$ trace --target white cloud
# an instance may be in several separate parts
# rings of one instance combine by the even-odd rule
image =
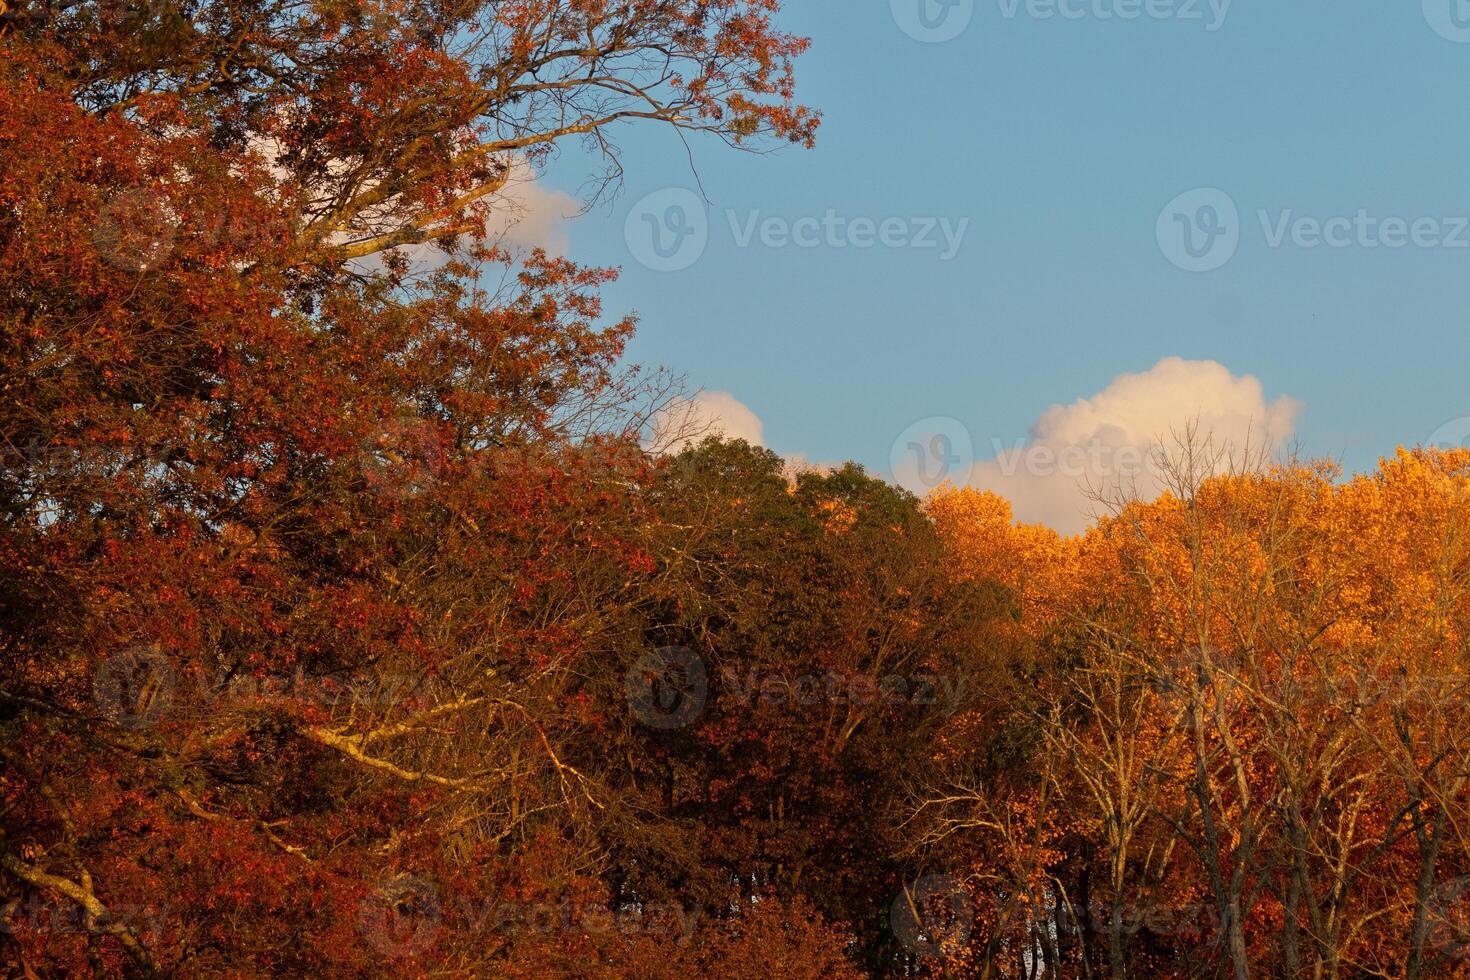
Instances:
[[[719,435],[728,439],[743,439],[753,445],[764,445],[764,425],[754,412],[727,391],[700,391],[691,397],[674,399],[662,408],[650,422],[650,433],[645,445],[658,452],[675,452],[710,435]]]
[[[512,162],[510,175],[505,186],[488,200],[490,212],[486,228],[490,240],[512,249],[542,248],[555,255],[565,254],[569,243],[566,225],[581,209],[581,202],[566,192],[545,186],[533,168],[522,159]],[[416,273],[426,273],[443,266],[450,259],[435,243],[400,245],[398,249]],[[353,262],[354,267],[366,274],[382,268],[382,255],[373,254]]]
[[[514,160],[506,185],[489,200],[491,212],[487,225],[488,238],[510,248],[542,248],[553,254],[564,254],[568,246],[567,224],[580,210],[581,204],[576,198],[560,190],[545,186],[533,168],[523,160]],[[421,271],[443,265],[447,258],[434,244],[404,246],[404,252]]]
[[[1275,453],[1293,436],[1301,404],[1285,395],[1268,402],[1258,379],[1248,375],[1237,376],[1215,361],[1190,361],[1168,357],[1142,373],[1120,375],[1093,396],[1046,410],[1032,427],[1030,438],[1007,447],[998,440],[971,448],[970,432],[955,418],[930,418],[909,427],[894,444],[892,479],[922,495],[943,478],[990,490],[1010,499],[1018,521],[1046,524],[1067,535],[1083,531],[1102,509],[1094,494],[1134,493],[1148,500],[1164,488],[1153,454],[1187,429],[1237,458],[1246,448]],[[703,391],[670,402],[651,419],[645,444],[653,452],[675,452],[712,434],[765,446],[764,422],[729,391]],[[785,456],[787,474],[831,469],[798,453]],[[991,458],[971,464],[976,454],[991,453]]]
[[[582,202],[564,191],[546,186],[537,172],[522,156],[511,159],[510,170],[505,186],[489,199],[491,214],[487,226],[489,237],[511,247],[542,248],[554,254],[564,254],[568,246],[567,223],[581,211]],[[286,147],[279,139],[255,132],[248,137],[247,150],[259,156],[278,183],[287,184],[295,178],[294,172],[278,163]],[[401,246],[412,263],[434,269],[447,260],[442,251],[429,244]],[[343,169],[342,161],[334,161],[330,169],[336,174]],[[316,186],[312,191],[320,193],[330,189]],[[374,255],[365,264],[371,266],[378,260]]]
[[[1030,442],[1008,447],[996,442],[990,447],[995,457],[973,464],[967,483],[1002,495],[1011,501],[1018,521],[1044,523],[1066,534],[1083,531],[1102,508],[1092,494],[1133,492],[1146,499],[1158,495],[1163,482],[1150,460],[1155,449],[1193,425],[1198,437],[1238,455],[1247,448],[1278,451],[1293,434],[1301,403],[1284,395],[1267,404],[1260,382],[1251,375],[1237,376],[1215,361],[1188,361],[1171,356],[1144,373],[1120,375],[1099,393],[1069,405],[1049,408],[1032,427]]]
[[[581,202],[563,191],[546,186],[531,167],[521,159],[513,164],[507,186],[495,197],[493,205],[495,216],[491,224],[492,237],[499,235],[506,244],[528,248],[540,247],[559,255],[567,250],[568,241],[565,225],[581,209]]]
[[[728,439],[741,439],[755,446],[764,446],[764,423],[751,409],[727,391],[702,391],[689,398],[673,399],[650,420],[647,436],[644,441],[645,448],[655,452],[675,453],[712,435]],[[780,454],[783,461],[782,473],[787,479],[794,480],[801,474],[827,475],[841,468],[843,464],[813,460],[804,453]]]

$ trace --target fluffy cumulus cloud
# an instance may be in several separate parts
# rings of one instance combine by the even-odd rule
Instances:
[[[1156,461],[1159,448],[1167,449],[1186,429],[1237,459],[1247,451],[1277,452],[1293,434],[1301,403],[1284,395],[1267,403],[1260,381],[1249,375],[1237,376],[1215,361],[1189,361],[1175,357],[1164,359],[1146,372],[1120,375],[1094,396],[1048,409],[1032,427],[1031,438],[1016,445],[975,446],[977,451],[995,454],[971,467],[967,483],[1008,497],[1019,521],[1047,524],[1066,534],[1082,531],[1104,508],[1097,498],[1133,494],[1146,498],[1157,496],[1164,484]]]
[[[507,245],[529,248],[541,247],[558,254],[565,252],[568,244],[566,223],[580,211],[581,204],[576,198],[560,190],[548,187],[524,161],[515,161],[507,185],[495,199],[496,218],[492,223],[492,234],[498,234]]]
[[[1257,378],[1235,374],[1218,362],[1165,358],[1145,372],[1120,375],[1094,395],[1046,410],[1031,428],[1030,437],[1008,446],[999,440],[979,441],[957,419],[931,418],[910,426],[893,442],[890,479],[922,495],[945,481],[991,490],[1010,500],[1017,520],[1045,524],[1070,535],[1085,530],[1110,502],[1126,496],[1155,497],[1165,488],[1159,458],[1188,432],[1221,453],[1221,466],[1250,453],[1278,453],[1294,434],[1300,403],[1284,395],[1268,401]],[[728,391],[704,391],[672,401],[652,418],[645,443],[653,451],[674,452],[711,434],[765,445],[763,420]],[[785,457],[789,474],[832,469],[798,453]]]
[[[564,254],[568,246],[567,223],[580,211],[581,203],[570,194],[548,186],[525,160],[514,160],[506,184],[491,200],[492,214],[488,224],[489,237],[508,247],[525,249],[542,248],[553,254]],[[446,260],[444,254],[433,245],[407,246],[411,260],[421,265],[438,266]]]
[[[554,254],[564,254],[568,248],[567,223],[581,211],[582,203],[570,194],[549,186],[524,158],[518,157],[511,160],[510,172],[505,185],[491,200],[492,215],[488,229],[491,237],[511,247],[542,248]],[[278,140],[254,133],[249,139],[249,148],[262,158],[278,181],[289,182],[293,177],[292,172],[278,163],[284,151],[284,145]],[[446,260],[443,253],[430,244],[402,247],[410,261],[435,268]]]
[[[764,427],[762,421],[751,409],[728,392],[718,391],[700,391],[691,397],[674,399],[662,408],[651,421],[646,445],[659,452],[675,452],[710,435],[718,435],[728,439],[742,439],[754,445],[764,445]]]
[[[487,226],[490,239],[512,249],[542,248],[553,254],[564,254],[568,246],[567,224],[581,210],[581,203],[569,193],[547,186],[524,159],[512,162],[510,175],[504,188],[490,199],[491,213]],[[415,270],[422,273],[441,267],[449,257],[433,243],[400,246],[400,250]],[[355,265],[365,273],[381,268],[381,256],[374,255],[356,261]]]
[[[728,392],[718,391],[702,391],[691,397],[672,400],[651,419],[644,442],[645,447],[655,452],[675,452],[710,435],[716,435],[728,439],[741,439],[755,446],[765,446],[763,421],[747,406]],[[840,468],[842,464],[810,459],[805,453],[780,454],[784,463],[783,472],[792,481],[804,473],[827,474]]]

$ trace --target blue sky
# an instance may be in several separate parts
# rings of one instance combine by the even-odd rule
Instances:
[[[798,71],[800,97],[826,114],[816,149],[750,155],[695,141],[693,167],[673,134],[641,128],[621,132],[626,182],[620,197],[566,227],[572,258],[624,269],[607,296],[609,311],[637,310],[642,322],[631,358],[684,372],[693,386],[729,392],[761,418],[770,447],[818,460],[852,459],[886,473],[894,438],[917,420],[938,415],[961,421],[980,455],[1024,437],[1048,407],[1099,393],[1121,374],[1146,371],[1165,356],[1212,361],[1260,380],[1267,401],[1285,394],[1302,402],[1294,433],[1308,452],[1339,457],[1352,469],[1367,469],[1398,443],[1425,442],[1445,421],[1470,414],[1470,230],[1470,42],[1445,0],[1391,4],[1234,0],[1223,13],[1206,0],[1151,0],[1156,16],[1120,19],[1130,0],[1066,0],[1073,17],[1046,16],[1046,0],[975,0],[959,36],[926,44],[903,31],[921,1],[937,21],[939,0],[806,0],[787,9],[783,26],[814,40]],[[912,237],[927,219],[967,222],[958,252],[945,261],[943,247],[835,247],[825,232],[816,248],[740,241],[739,227],[771,217],[788,224],[831,210],[846,219],[899,217]],[[646,268],[625,235],[631,209],[660,189],[701,187],[709,200],[707,241],[696,262],[671,272]],[[1183,271],[1160,246],[1160,215],[1172,199],[1198,188],[1218,188],[1238,210],[1235,253],[1210,272]],[[589,161],[569,148],[542,179],[575,193]],[[1338,248],[1320,244],[1298,219],[1354,219],[1360,226],[1336,225]],[[1388,218],[1418,224],[1418,240],[1395,248]],[[1163,222],[1204,220],[1197,195]]]

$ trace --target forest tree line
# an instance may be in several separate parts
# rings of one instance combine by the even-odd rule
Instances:
[[[512,175],[580,142],[606,165],[592,197],[617,190],[621,126],[662,127],[738,147],[811,143],[820,117],[795,100],[791,67],[807,42],[779,30],[777,0],[174,0],[47,3],[0,1],[0,778],[0,963],[15,976],[1120,977],[1470,976],[1470,856],[1465,676],[1468,452],[1407,450],[1350,479],[1326,464],[1244,460],[1192,433],[1161,449],[1171,489],[1153,501],[1119,500],[1080,538],[1017,524],[997,496],[946,486],[924,501],[855,467],[796,471],[771,451],[717,438],[647,441],[677,387],[623,359],[635,319],[605,316],[598,293],[616,272],[505,246],[496,225]]]

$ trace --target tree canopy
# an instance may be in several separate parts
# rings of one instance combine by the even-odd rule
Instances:
[[[1003,499],[949,486],[923,502],[854,466],[796,471],[774,452],[721,438],[644,444],[669,386],[623,360],[634,319],[602,310],[599,293],[616,272],[508,247],[497,234],[512,174],[572,145],[589,155],[594,194],[616,192],[622,129],[656,125],[741,149],[812,143],[820,116],[796,99],[792,66],[808,42],[780,30],[778,0],[56,0],[0,1],[0,734],[0,963],[17,976],[977,976],[1470,976],[1466,705],[1467,453],[1407,450],[1351,480],[1320,464],[1230,466],[1206,445],[1178,446],[1169,494],[1126,503],[1078,539],[1015,524]]]

